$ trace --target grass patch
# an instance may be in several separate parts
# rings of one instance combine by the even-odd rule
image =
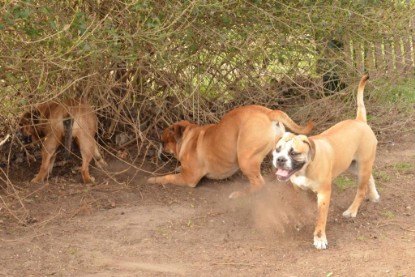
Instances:
[[[382,103],[397,106],[400,110],[405,111],[413,111],[413,105],[415,102],[415,79],[404,79],[395,83],[391,83],[387,81],[382,80],[376,83],[376,89],[377,91],[373,94],[377,100],[378,100]]]
[[[367,237],[366,237],[362,235],[360,237],[359,235],[356,239],[360,241],[364,241],[367,240]]]
[[[390,220],[395,218],[395,214],[391,211],[386,211],[380,214],[386,219]]]
[[[392,179],[391,175],[389,174],[385,171],[375,171],[377,172],[373,172],[374,178],[376,183],[377,179],[378,180],[382,182],[390,182]]]
[[[344,192],[347,188],[354,187],[356,186],[356,182],[355,180],[350,178],[346,176],[341,176],[337,178],[336,178],[334,182],[335,185],[339,192]]]
[[[414,165],[410,163],[402,162],[400,163],[398,163],[394,165],[394,169],[401,173],[404,172],[406,172],[414,169]]]

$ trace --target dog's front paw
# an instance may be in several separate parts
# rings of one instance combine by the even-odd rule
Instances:
[[[229,199],[235,199],[243,197],[247,195],[247,192],[245,191],[236,191],[232,192],[229,196]]]
[[[315,236],[314,237],[314,244],[315,248],[320,250],[327,249],[328,245],[328,242],[326,236],[319,237]]]
[[[104,169],[108,167],[108,166],[107,162],[102,159],[100,161],[96,163],[97,165],[100,169]]]
[[[35,184],[39,184],[43,183],[43,179],[38,177],[39,176],[35,176],[30,182],[30,183]]]
[[[87,177],[83,180],[84,184],[90,184],[95,185],[95,178],[91,176],[89,177]]]
[[[151,177],[147,179],[147,183],[152,184],[157,184],[157,177]]]
[[[349,209],[345,211],[344,211],[342,215],[344,215],[342,216],[348,218],[352,218],[356,217],[357,213],[357,211],[352,211]]]

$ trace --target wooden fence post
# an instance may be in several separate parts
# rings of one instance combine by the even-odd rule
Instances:
[[[393,44],[395,46],[393,47],[395,56],[395,69],[397,74],[400,75],[405,73],[405,64],[403,60],[403,56],[404,56],[402,49],[402,42],[400,37],[396,37],[395,36]]]
[[[389,40],[384,40],[384,54],[386,65],[386,74],[390,76],[391,77],[394,71],[394,55],[393,51],[392,42]]]
[[[383,45],[383,41],[384,40],[380,39],[381,40],[374,43],[375,60],[376,70],[374,74],[375,74],[378,76],[382,76],[385,74],[386,68],[385,58],[382,49]]]
[[[363,73],[365,69],[364,66],[364,59],[363,54],[365,50],[364,49],[364,44],[361,42],[355,42],[354,45],[355,58],[356,68],[359,73]]]
[[[374,72],[376,68],[375,66],[374,47],[373,43],[369,41],[368,41],[364,43],[364,69],[372,75],[372,72]]]
[[[403,39],[404,55],[404,60],[405,66],[404,71],[405,75],[407,75],[411,74],[414,66],[413,63],[412,57],[411,40],[411,32],[408,32],[408,35]]]
[[[412,18],[410,20],[411,27],[410,38],[408,39],[412,40],[412,46],[411,51],[412,49],[411,55],[412,65],[412,73],[414,73],[415,65],[415,16],[412,16]]]

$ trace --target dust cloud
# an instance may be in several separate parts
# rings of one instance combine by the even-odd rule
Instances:
[[[254,225],[256,229],[269,235],[277,233],[280,234],[289,234],[295,231],[301,231],[304,226],[312,226],[316,217],[317,207],[316,201],[314,193],[297,189],[289,182],[283,183],[275,181],[268,181],[264,189],[255,196],[251,206]]]

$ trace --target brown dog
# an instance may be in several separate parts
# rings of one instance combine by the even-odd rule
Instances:
[[[309,189],[316,193],[319,213],[314,233],[314,246],[318,249],[326,249],[328,245],[325,230],[330,201],[332,180],[344,171],[349,170],[358,176],[359,187],[353,203],[342,215],[346,217],[355,217],[359,207],[369,188],[369,199],[374,202],[379,202],[379,197],[372,174],[372,166],[375,160],[377,141],[374,133],[366,122],[366,111],[363,100],[363,92],[368,76],[364,75],[360,81],[357,98],[357,115],[355,120],[346,120],[339,123],[317,136],[307,137],[303,135],[296,136],[287,132],[277,144],[276,149],[273,153],[273,164],[277,169],[276,175],[279,180],[285,181],[290,179],[293,184],[303,189]]]
[[[219,123],[201,126],[185,121],[180,121],[165,129],[161,136],[162,147],[164,152],[174,155],[181,162],[181,173],[149,178],[148,183],[167,184],[195,187],[203,176],[214,179],[222,179],[231,176],[240,168],[248,178],[251,185],[249,189],[243,192],[238,191],[231,194],[229,198],[235,198],[257,190],[263,186],[264,181],[261,175],[260,166],[265,156],[271,152],[283,132],[278,125],[282,123],[295,132],[302,133],[307,133],[315,126],[310,121],[306,127],[297,126],[283,111],[269,109],[261,106],[251,105],[237,108],[226,114]]]
[[[73,137],[79,146],[83,161],[81,171],[84,183],[91,183],[95,180],[89,175],[89,164],[93,157],[97,166],[101,168],[107,165],[100,154],[94,137],[97,131],[97,118],[95,113],[91,107],[87,104],[71,99],[61,103],[50,101],[39,105],[29,112],[26,112],[21,118],[19,123],[20,127],[20,132],[19,137],[24,142],[28,142],[31,140],[35,142],[41,141],[42,145],[42,163],[39,172],[30,182],[37,183],[43,182],[45,178],[51,173],[54,163],[58,146],[65,140],[65,146],[69,152]]]

